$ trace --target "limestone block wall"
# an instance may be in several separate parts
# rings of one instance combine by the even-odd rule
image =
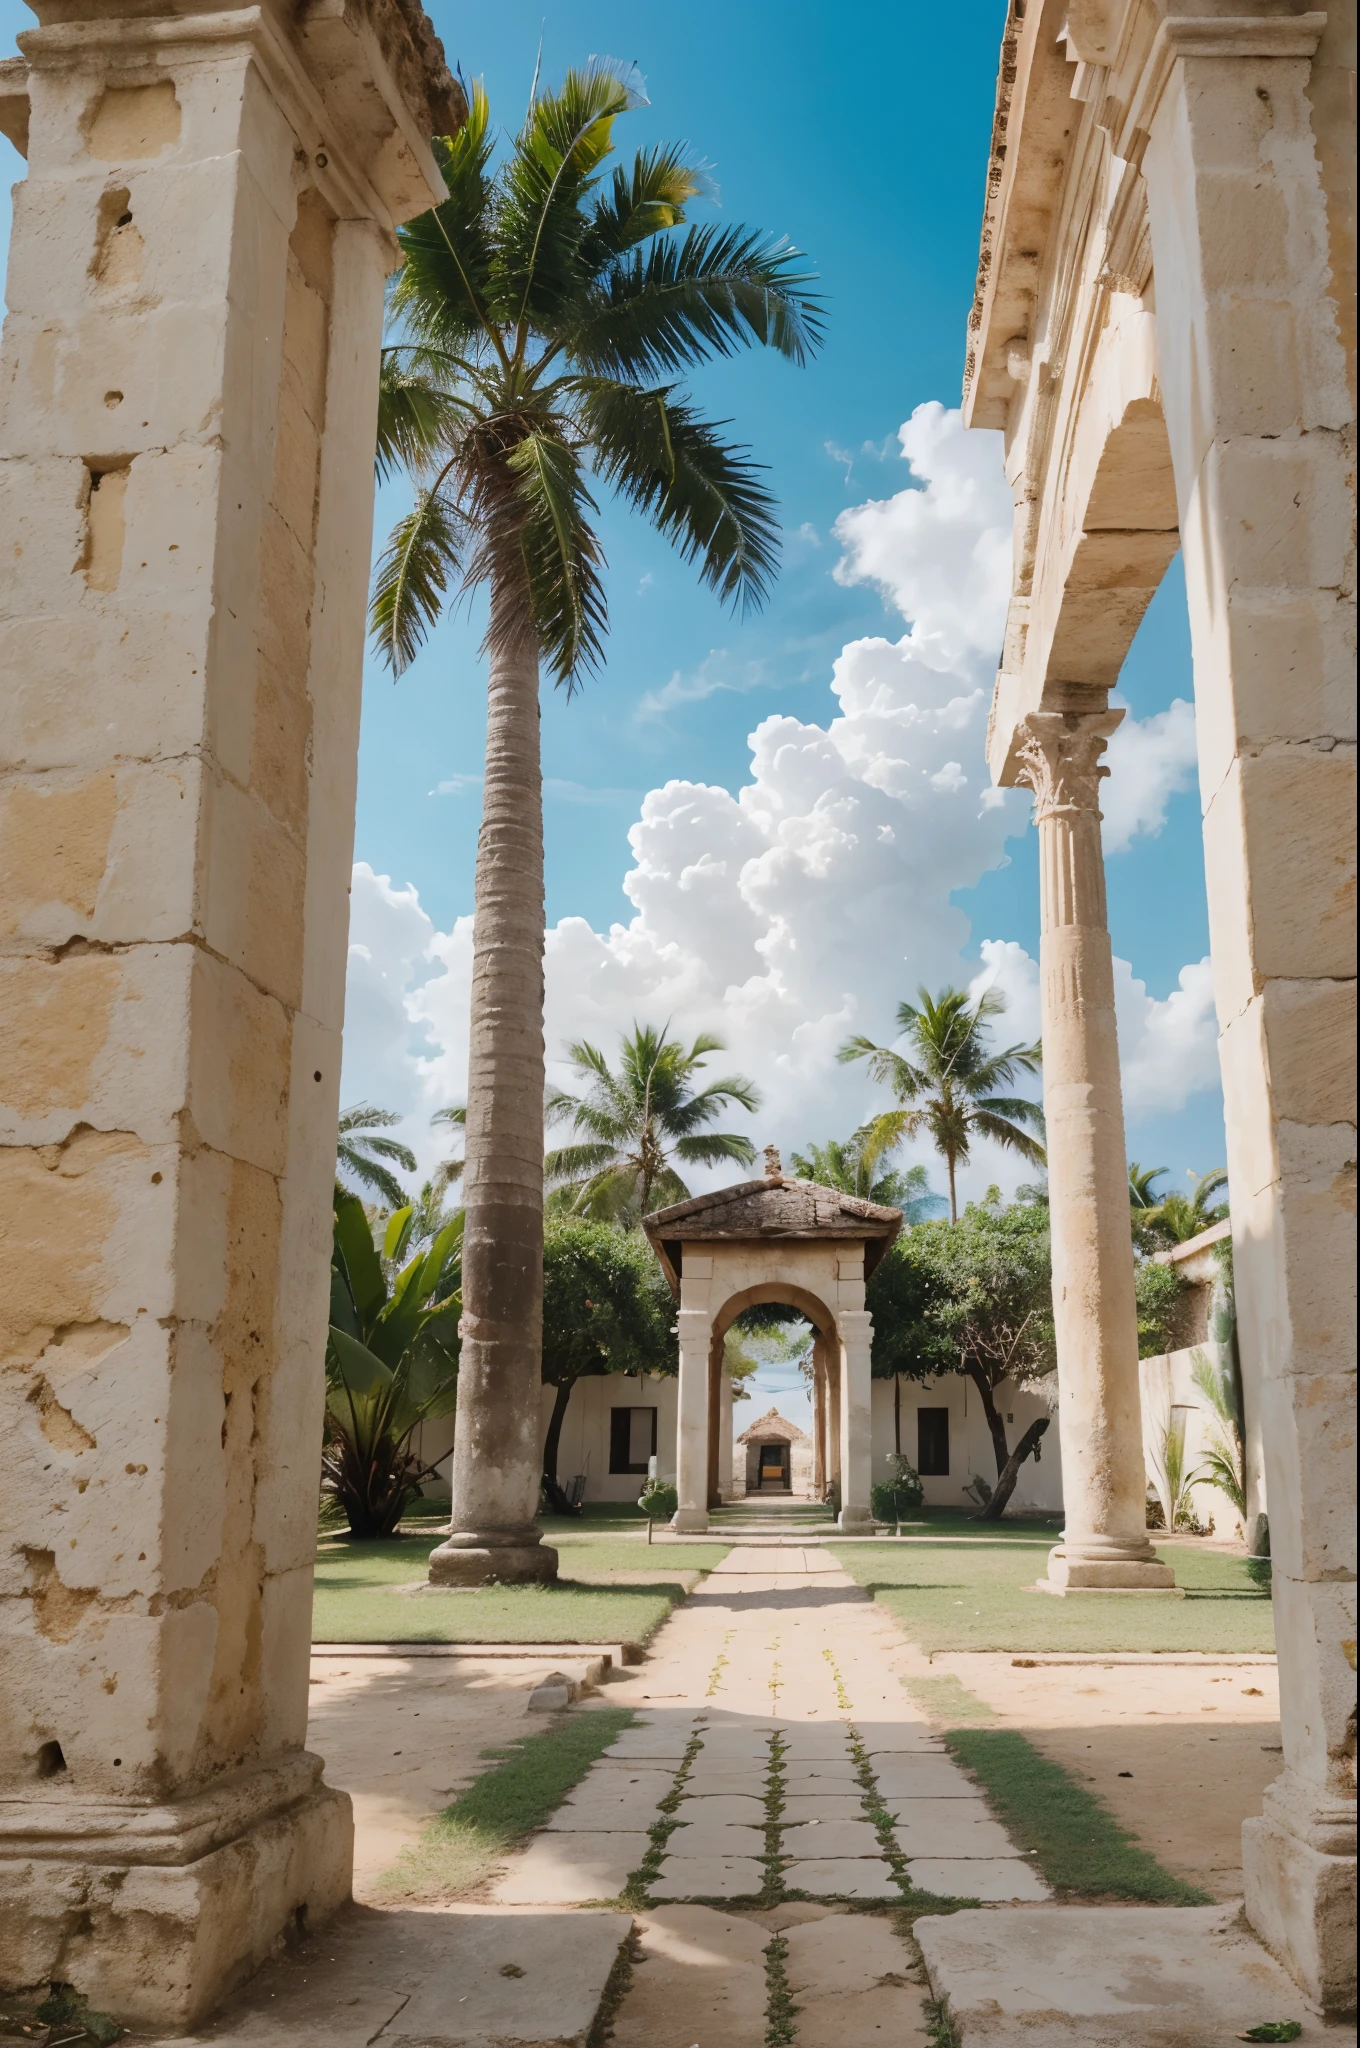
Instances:
[[[0,1983],[64,1978],[130,2018],[185,2020],[264,1956],[299,1911],[319,1914],[348,1894],[350,1814],[303,1750],[329,1237],[382,287],[393,257],[392,222],[435,196],[427,94],[408,106],[351,19],[322,79],[269,12],[126,18],[92,3],[54,8],[23,40],[31,105],[29,175],[17,188],[0,377],[0,1143],[0,1430],[11,1453],[0,1517]]]

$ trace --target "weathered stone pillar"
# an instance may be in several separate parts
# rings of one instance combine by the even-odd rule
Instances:
[[[723,1370],[720,1377],[717,1424],[718,1434],[718,1491],[721,1502],[729,1502],[734,1496],[733,1407],[733,1390],[731,1378],[727,1371]]]
[[[1259,1418],[1270,1516],[1285,1771],[1243,1832],[1246,1908],[1253,1925],[1326,2008],[1355,2005],[1355,1405],[1354,770],[1355,766],[1354,10],[1166,24],[1166,80],[1144,157],[1157,292],[1159,365],[1175,473],[1193,643],[1208,897],[1227,1129],[1240,1348],[1249,1418]]]
[[[711,1339],[711,1318],[709,1310],[681,1308],[678,1315],[679,1377],[677,1412],[677,1487],[679,1502],[671,1526],[684,1533],[702,1533],[708,1527],[708,1449],[709,1359]]]
[[[440,186],[425,137],[453,121],[452,81],[419,13],[294,15],[265,8],[155,13],[39,0],[43,25],[21,37],[31,95],[30,170],[16,197],[0,387],[0,1065],[0,1433],[9,1449],[0,1604],[0,1982],[8,1990],[59,1979],[133,2022],[191,2023],[309,1916],[317,1919],[349,1894],[350,1806],[304,1749],[330,1230],[382,291],[397,221],[431,204]]]
[[[813,1488],[814,1498],[819,1501],[824,1498],[827,1482],[827,1370],[826,1341],[819,1331],[813,1341],[813,1384],[812,1399],[814,1426]]]
[[[1035,793],[1040,852],[1042,929],[1040,968],[1055,1325],[1057,1338],[1065,1525],[1061,1542],[1050,1554],[1047,1591],[1172,1590],[1174,1572],[1157,1561],[1147,1536],[1134,1276],[1121,1087],[1098,801],[1101,753],[1122,712],[1094,713],[1042,712],[1028,717],[1018,751],[1024,778]]]
[[[871,1357],[872,1317],[863,1308],[838,1312],[837,1323],[840,1340],[840,1450],[841,1508],[838,1520],[842,1528],[872,1532],[872,1518],[869,1505],[871,1477]]]

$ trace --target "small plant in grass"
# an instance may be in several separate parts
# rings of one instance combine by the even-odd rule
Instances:
[[[959,2037],[946,2003],[930,1999],[924,2002],[923,2011],[926,2023],[929,2048],[960,2048]]]
[[[1159,1432],[1155,1477],[1167,1528],[1198,1534],[1203,1532],[1192,1507],[1192,1489],[1202,1476],[1200,1472],[1189,1468],[1186,1453],[1186,1426],[1184,1409],[1169,1407]]]
[[[650,1537],[652,1523],[656,1521],[669,1521],[679,1509],[678,1491],[675,1486],[657,1479],[650,1479],[639,1497],[638,1505],[648,1521]]]
[[[890,1480],[873,1485],[870,1490],[870,1507],[875,1520],[900,1526],[903,1521],[912,1520],[918,1515],[924,1503],[924,1489],[918,1473],[902,1452],[889,1453],[887,1460],[891,1474]]]

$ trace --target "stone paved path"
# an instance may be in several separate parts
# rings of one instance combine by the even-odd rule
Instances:
[[[892,1623],[822,1549],[735,1548],[668,1624],[638,1675],[609,1689],[611,1704],[627,1695],[646,1715],[646,1724],[624,1734],[501,1879],[496,1895],[507,1904],[562,1904],[616,1896],[632,1878],[633,1895],[656,1903],[694,1901],[773,1905],[786,1898],[901,1901],[909,1888],[985,1901],[1042,1901],[1047,1891],[907,1699],[891,1666],[902,1641]],[[665,1824],[659,1844],[648,1832]]]
[[[773,2037],[807,2048],[925,2048],[924,1982],[890,1915],[911,1888],[987,1901],[1044,1901],[1047,1891],[910,1703],[893,1668],[905,1646],[893,1623],[820,1548],[748,1546],[734,1549],[662,1630],[645,1665],[608,1689],[609,1701],[636,1705],[643,1723],[623,1734],[497,1883],[498,1900],[519,1907],[593,1903],[625,1892],[637,1915],[632,1978],[613,2023],[612,2048],[761,2048]]]

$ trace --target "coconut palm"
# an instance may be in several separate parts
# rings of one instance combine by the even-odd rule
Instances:
[[[1173,1192],[1162,1199],[1148,1221],[1165,1243],[1183,1243],[1228,1217],[1227,1201],[1216,1202],[1213,1198],[1228,1186],[1225,1169],[1216,1169],[1203,1175],[1189,1174],[1192,1185],[1190,1195]]]
[[[1155,1211],[1159,1207],[1161,1198],[1156,1192],[1154,1184],[1168,1172],[1167,1167],[1145,1168],[1135,1161],[1130,1161],[1128,1168],[1130,1205],[1132,1210],[1139,1212],[1140,1220],[1144,1220],[1147,1213]]]
[[[728,1161],[750,1166],[756,1150],[747,1136],[708,1128],[729,1104],[754,1112],[760,1100],[753,1083],[738,1075],[726,1076],[696,1090],[694,1083],[710,1054],[723,1049],[723,1041],[711,1033],[700,1033],[688,1047],[662,1030],[636,1024],[620,1038],[617,1068],[611,1067],[607,1055],[586,1040],[568,1047],[571,1062],[588,1087],[581,1096],[554,1089],[547,1098],[547,1121],[570,1123],[577,1141],[549,1153],[543,1165],[555,1208],[600,1219],[634,1223],[653,1208],[687,1199],[689,1191],[675,1164],[710,1165]]]
[[[945,1207],[942,1199],[930,1190],[926,1168],[918,1163],[905,1170],[884,1165],[901,1141],[901,1134],[879,1128],[885,1120],[876,1117],[858,1128],[848,1140],[830,1140],[823,1144],[809,1144],[805,1152],[794,1152],[790,1158],[797,1176],[878,1204],[900,1208],[908,1225],[934,1219]]]
[[[465,1105],[449,1105],[435,1112],[431,1118],[431,1127],[437,1131],[442,1129],[462,1133],[465,1141],[467,1111]],[[437,1194],[441,1197],[462,1177],[466,1162],[462,1156],[441,1162],[433,1177],[433,1186]]]
[[[676,381],[691,367],[758,342],[802,363],[819,342],[820,316],[795,250],[740,227],[686,227],[686,208],[702,189],[701,171],[679,148],[656,145],[604,183],[616,119],[641,98],[618,67],[594,59],[553,92],[534,92],[523,125],[494,171],[487,95],[475,87],[465,127],[433,144],[449,197],[398,233],[404,261],[391,294],[392,339],[382,358],[378,460],[380,474],[403,465],[419,480],[414,509],[396,527],[378,568],[372,613],[375,645],[396,672],[409,663],[449,596],[488,586],[488,724],[476,879],[466,1164],[465,1332],[455,1467],[455,1526],[502,1532],[499,1577],[545,1572],[532,1529],[538,1483],[537,1396],[541,1324],[543,859],[538,696],[541,665],[570,693],[600,657],[607,623],[592,476],[660,529],[721,597],[741,608],[762,602],[777,565],[774,503],[751,460],[691,405]]]
[[[866,1061],[872,1081],[890,1086],[902,1108],[884,1113],[873,1122],[881,1143],[926,1131],[946,1162],[951,1220],[958,1221],[956,1170],[968,1161],[973,1138],[985,1137],[1035,1164],[1045,1164],[1044,1148],[1030,1132],[1044,1130],[1041,1106],[1025,1098],[995,1092],[1013,1085],[1018,1075],[1038,1073],[1041,1065],[1041,1045],[1016,1044],[994,1053],[989,1046],[989,1021],[1005,1013],[1006,1001],[1000,990],[990,989],[974,1000],[963,990],[947,987],[934,997],[922,986],[917,1004],[902,1002],[897,1013],[898,1035],[909,1040],[911,1058],[862,1036],[851,1037],[837,1052],[840,1062]]]
[[[397,1140],[376,1134],[403,1123],[400,1114],[361,1102],[343,1111],[339,1119],[336,1168],[337,1186],[344,1188],[346,1176],[377,1196],[390,1210],[401,1208],[409,1198],[387,1163],[392,1162],[408,1174],[416,1172],[417,1162],[412,1150]]]

